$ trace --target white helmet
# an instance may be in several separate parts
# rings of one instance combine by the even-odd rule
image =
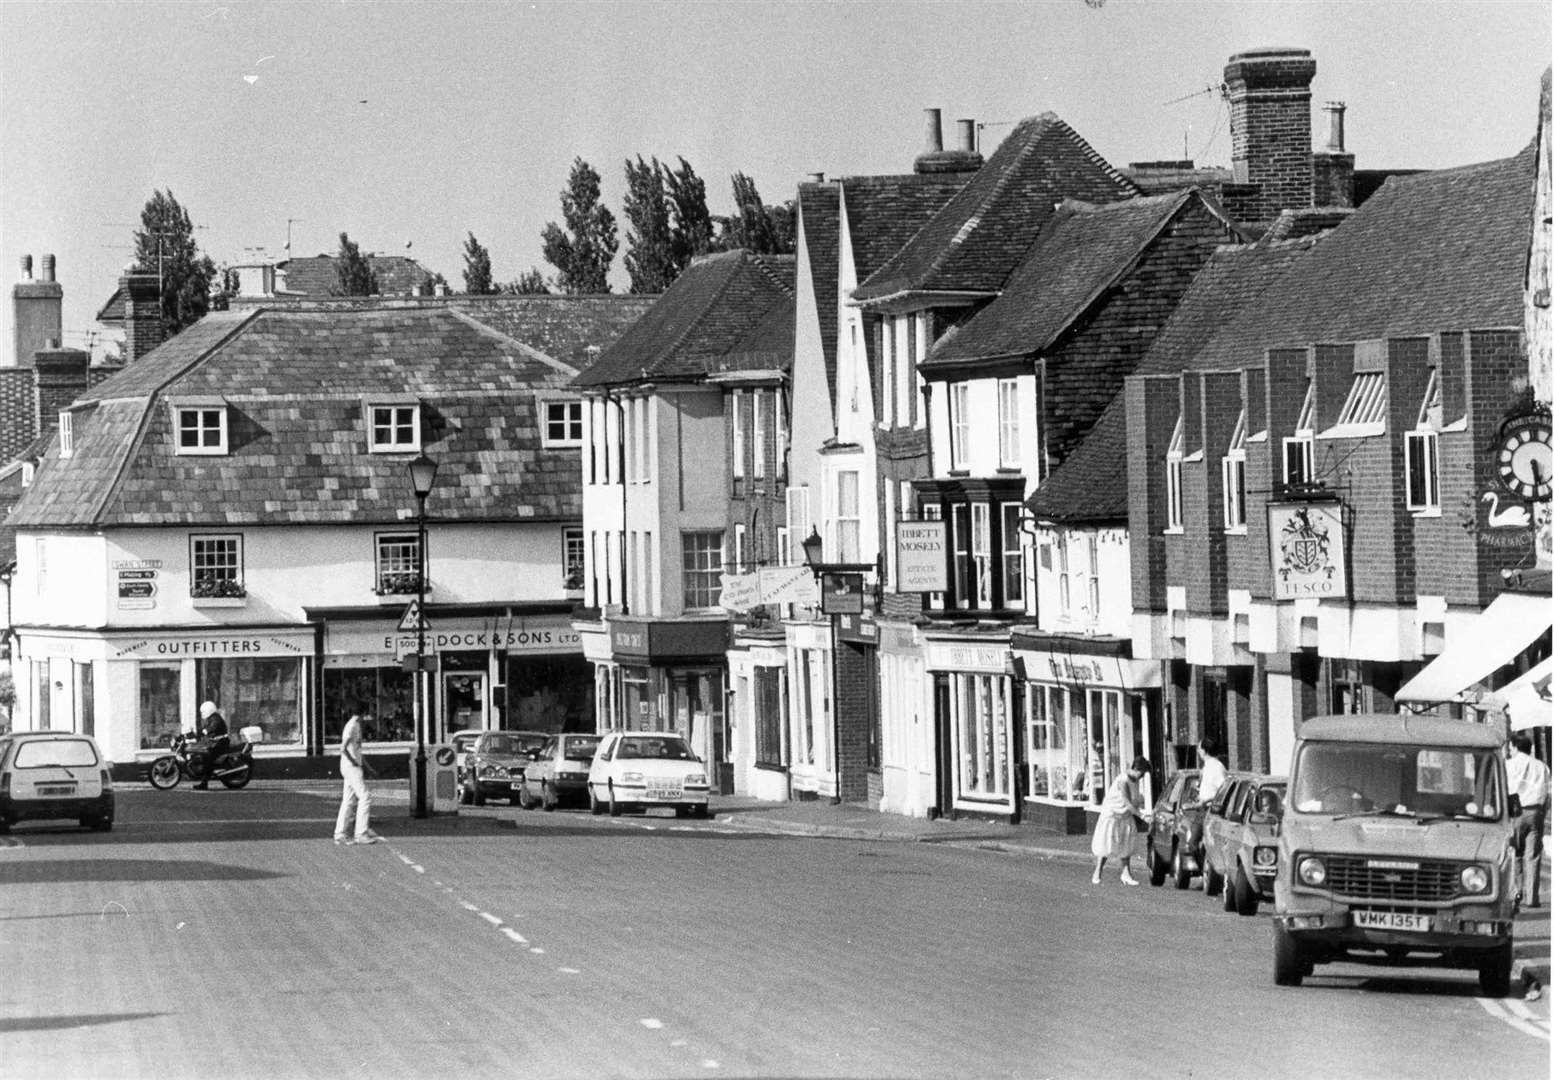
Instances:
[[[210,701],[204,701],[199,707],[199,714],[201,719],[208,719],[211,715],[217,711],[216,705]]]

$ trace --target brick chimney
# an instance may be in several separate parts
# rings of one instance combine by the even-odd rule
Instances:
[[[61,348],[57,340],[37,352],[34,372],[40,432],[51,432],[57,425],[59,412],[80,397],[89,387],[90,355],[85,350]]]
[[[1234,54],[1224,70],[1225,88],[1231,111],[1233,173],[1235,185],[1256,185],[1257,192],[1244,192],[1243,214],[1254,222],[1270,222],[1282,211],[1306,208],[1312,206],[1311,82],[1317,66],[1308,49],[1264,48]]]
[[[131,265],[119,281],[120,291],[124,298],[124,321],[125,333],[124,360],[127,365],[141,358],[162,343],[166,336],[161,315],[160,298],[160,283],[157,275]]]
[[[940,108],[927,108],[925,112],[925,147],[913,162],[914,172],[921,174],[947,174],[977,171],[983,163],[983,156],[975,150],[975,122],[966,118],[958,121],[960,144],[955,150],[944,150],[943,145]]]
[[[40,279],[34,280],[32,255],[24,255],[20,261],[20,278],[13,287],[13,353],[8,366],[31,367],[37,351],[62,338],[62,288],[55,280],[55,261],[53,255],[43,255]]]
[[[1327,118],[1327,143],[1312,152],[1313,187],[1312,192],[1313,205],[1317,207],[1352,207],[1354,202],[1354,172],[1355,156],[1345,150],[1344,121],[1346,107],[1343,102],[1327,102],[1322,106]]]

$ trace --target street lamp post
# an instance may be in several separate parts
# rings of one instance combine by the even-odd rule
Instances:
[[[821,611],[827,615],[830,634],[832,722],[831,740],[834,768],[832,805],[841,803],[841,769],[838,636],[836,609],[826,610],[824,590],[821,588]],[[880,563],[827,563],[822,560],[824,543],[816,528],[812,527],[811,534],[801,543],[806,563],[812,571],[818,587],[822,585],[824,574],[835,573],[859,575],[859,609],[861,613],[861,574],[870,571],[876,572],[876,590],[882,577]]]
[[[413,813],[416,818],[425,818],[428,814],[426,791],[426,752],[428,689],[426,681],[425,628],[425,607],[427,563],[426,501],[435,482],[437,463],[422,452],[409,463],[411,482],[417,501],[418,544],[417,593],[416,730],[417,748],[415,762],[416,790]]]

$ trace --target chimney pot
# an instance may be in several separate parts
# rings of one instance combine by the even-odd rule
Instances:
[[[825,180],[825,173],[822,171],[808,173],[810,182],[817,183],[823,183]]]
[[[957,149],[962,153],[977,153],[975,123],[974,119],[968,118],[957,119],[958,138]]]
[[[1327,150],[1334,153],[1345,153],[1345,145],[1344,118],[1346,110],[1346,103],[1339,101],[1325,102],[1323,107],[1327,114],[1328,123]]]
[[[21,281],[31,281],[33,274],[33,261],[31,255],[22,255],[20,261]]]
[[[941,110],[937,108],[926,108],[925,113],[925,139],[924,154],[938,153],[943,149],[941,125]]]
[[[55,279],[55,256],[52,254],[44,254],[41,258],[41,277],[43,282],[53,282]]]

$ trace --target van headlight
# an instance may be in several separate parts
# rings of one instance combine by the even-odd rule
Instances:
[[[1301,859],[1298,865],[1299,876],[1302,883],[1311,886],[1320,886],[1325,883],[1326,875],[1326,867],[1322,859],[1312,856],[1308,856]]]
[[[1260,846],[1255,848],[1253,858],[1254,866],[1258,868],[1274,868],[1277,863],[1277,849],[1269,846]]]
[[[1487,892],[1490,884],[1490,875],[1484,867],[1474,865],[1464,868],[1461,872],[1460,877],[1461,885],[1464,892],[1474,894]]]

